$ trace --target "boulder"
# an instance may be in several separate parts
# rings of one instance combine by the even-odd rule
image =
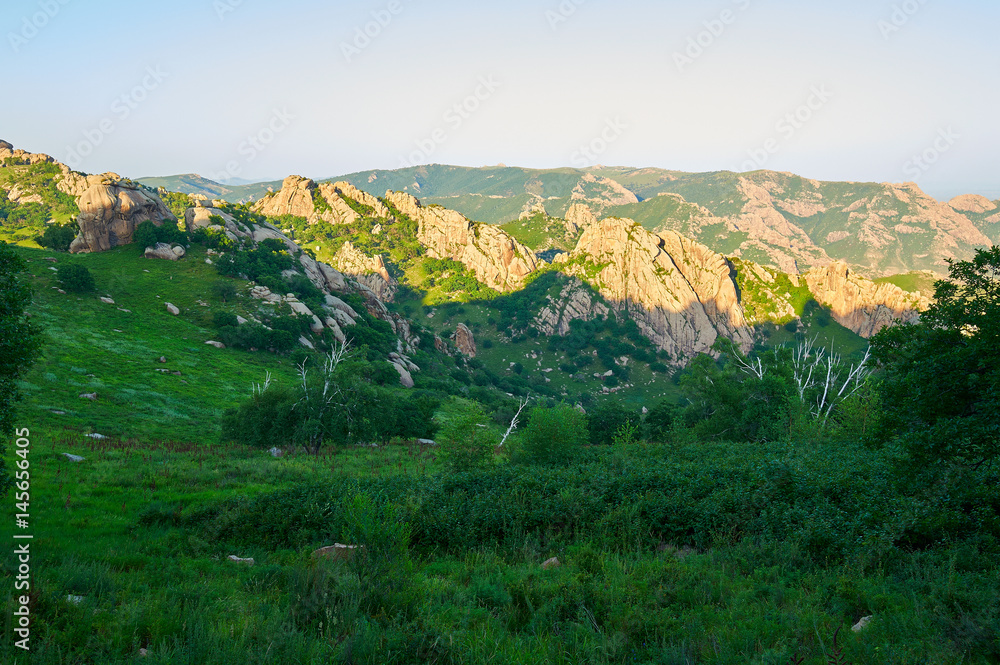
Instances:
[[[166,308],[170,314],[175,315],[179,315],[180,311],[176,306],[168,302],[165,304]]]
[[[77,217],[80,233],[70,246],[70,251],[74,253],[104,251],[110,248],[131,243],[134,230],[141,222],[150,221],[157,225],[175,217],[155,193],[112,173],[90,176],[70,172],[56,184],[61,191],[77,198],[77,204],[81,212]]]
[[[211,341],[206,341],[205,344],[208,345],[212,346],[218,349],[225,349],[226,347],[223,343],[216,341],[209,340]]]
[[[406,388],[413,388],[415,384],[411,374],[404,364],[397,362],[393,362],[392,365],[396,369],[400,376],[400,384]]]
[[[459,323],[457,327],[456,331],[452,337],[459,352],[470,358],[475,358],[477,354],[477,349],[474,337],[472,331],[463,323]]]
[[[541,564],[542,569],[549,569],[559,567],[561,564],[558,558],[554,557],[547,560]]]
[[[235,555],[229,555],[227,560],[237,563],[245,565],[252,566],[255,564],[255,560],[252,558],[242,558]]]
[[[80,462],[85,460],[85,458],[80,456],[68,453],[63,453],[63,456],[67,458],[71,462]]]
[[[312,559],[327,559],[347,561],[353,558],[357,550],[364,549],[364,546],[336,543],[333,545],[323,547],[313,551],[311,555]]]
[[[860,619],[857,623],[852,626],[852,632],[858,633],[864,630],[874,618],[874,616],[865,616]]]
[[[157,243],[156,245],[145,248],[144,257],[148,259],[159,259],[175,261],[181,257],[176,253],[175,253],[170,245],[166,243]]]
[[[112,298],[108,297],[101,297],[100,299],[102,303],[114,305],[116,303],[115,302]]]
[[[96,392],[94,393],[84,393],[79,395],[80,398],[87,399],[92,401],[96,401],[98,398],[98,396]]]

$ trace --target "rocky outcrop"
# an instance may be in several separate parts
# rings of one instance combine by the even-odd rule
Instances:
[[[412,195],[396,192],[387,192],[386,197],[395,207],[418,223],[417,240],[428,249],[428,255],[434,258],[449,258],[459,261],[469,268],[481,282],[500,291],[511,291],[521,287],[525,277],[537,268],[538,261],[530,250],[501,229],[495,226],[474,223],[460,213],[437,206],[423,207]]]
[[[54,158],[46,154],[38,153],[30,153],[21,149],[15,149],[13,145],[6,141],[0,140],[0,163],[10,160],[17,164],[26,165],[31,165],[41,163],[55,163]],[[64,169],[68,171],[67,167],[63,166]]]
[[[367,287],[383,302],[391,302],[395,296],[397,285],[396,281],[390,276],[381,255],[369,256],[355,248],[349,240],[338,251],[331,263],[337,270]]]
[[[173,219],[173,215],[156,194],[113,173],[91,176],[69,173],[57,183],[58,189],[76,198],[80,213],[77,218],[80,233],[70,246],[70,251],[74,253],[104,251],[117,246],[131,243],[134,230],[141,222],[150,221],[158,225],[168,219]]]
[[[957,211],[978,214],[982,214],[991,212],[997,209],[998,205],[994,202],[983,196],[970,194],[957,196],[949,201],[949,205]]]
[[[535,326],[541,334],[566,336],[570,331],[570,323],[575,320],[589,320],[608,317],[610,310],[601,300],[591,287],[575,277],[570,277],[557,297],[547,296],[548,303],[541,308],[535,319]]]
[[[280,190],[259,200],[251,208],[256,212],[269,216],[292,215],[307,218],[312,217],[314,210],[314,204],[313,193],[316,188],[316,184],[313,180],[295,175],[290,175],[284,179]]]
[[[456,330],[452,338],[458,351],[465,356],[469,358],[475,358],[477,354],[477,349],[473,333],[464,323],[459,323]]]
[[[567,233],[574,234],[596,222],[597,218],[586,204],[576,203],[569,207],[565,216]]]
[[[566,269],[591,284],[617,311],[627,313],[654,344],[671,355],[675,363],[682,364],[698,353],[711,353],[711,347],[720,335],[725,335],[747,351],[752,345],[752,336],[739,305],[729,266],[724,259],[698,244],[675,235],[656,236],[631,220],[613,218],[604,220],[585,229]]]
[[[305,218],[309,224],[324,222],[332,224],[353,224],[360,217],[346,199],[350,199],[370,211],[371,215],[378,218],[391,219],[392,215],[388,209],[378,198],[360,190],[347,182],[323,183],[316,184],[313,180],[292,174],[283,181],[281,190],[263,198],[253,205],[253,210],[267,216],[292,215]]]
[[[919,313],[929,307],[930,301],[919,294],[906,292],[893,284],[877,284],[852,272],[845,262],[837,261],[823,268],[815,268],[806,273],[804,278],[810,290],[818,302],[830,308],[835,319],[842,325],[867,339],[887,326],[900,322],[912,321],[919,318]]]

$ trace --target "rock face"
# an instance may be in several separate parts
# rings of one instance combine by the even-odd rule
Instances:
[[[602,302],[599,295],[591,288],[579,279],[574,277],[564,286],[557,297],[547,296],[548,304],[542,307],[535,319],[535,326],[541,334],[548,336],[553,335],[566,336],[570,331],[570,323],[574,320],[591,320],[595,318],[604,318],[609,315],[611,310]]]
[[[283,181],[281,190],[258,201],[253,207],[255,211],[268,216],[292,215],[306,218],[308,223],[313,224],[323,221],[333,224],[351,224],[357,221],[358,214],[345,199],[350,199],[371,211],[372,216],[389,219],[393,216],[379,199],[345,182],[327,183],[316,184],[313,180],[292,174]]]
[[[368,256],[355,248],[349,240],[338,251],[332,262],[333,266],[343,274],[354,279],[368,288],[383,302],[391,302],[395,296],[397,285],[396,281],[390,276],[381,255]]]
[[[457,350],[468,358],[475,358],[477,354],[477,349],[473,333],[464,323],[459,323],[453,337]]]
[[[567,211],[565,216],[567,232],[574,234],[580,230],[589,226],[597,221],[597,219],[589,207],[585,204],[579,203],[574,203]]]
[[[396,192],[387,192],[385,198],[403,213],[418,222],[417,240],[428,249],[428,255],[434,258],[449,258],[459,261],[469,268],[481,282],[500,291],[511,291],[521,287],[525,277],[537,268],[538,262],[533,252],[496,226],[474,223],[458,212],[435,206],[424,208],[412,195]]]
[[[654,235],[631,220],[611,218],[589,226],[583,233],[566,269],[589,283],[619,312],[626,313],[634,319],[643,333],[660,349],[670,354],[676,364],[683,364],[698,353],[709,353],[718,336],[725,335],[747,351],[752,344],[752,334],[744,319],[728,262],[705,247],[672,234]]]
[[[168,219],[173,219],[173,215],[156,194],[111,173],[94,176],[85,176],[75,173],[68,173],[57,185],[60,190],[76,198],[80,212],[77,219],[81,232],[69,247],[72,253],[104,251],[113,247],[130,243],[135,227],[146,220],[158,225]]]
[[[976,195],[963,195],[955,197],[948,204],[954,209],[960,212],[965,212],[981,214],[991,212],[997,209],[997,204],[984,196]]]
[[[907,322],[919,318],[919,313],[930,305],[929,299],[917,293],[909,293],[892,284],[878,284],[853,273],[844,262],[838,261],[824,268],[816,268],[806,273],[805,280],[817,301],[831,309],[834,317],[839,323],[863,337],[868,338],[887,326],[899,322]]]

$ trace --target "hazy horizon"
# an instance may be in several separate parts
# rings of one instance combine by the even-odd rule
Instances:
[[[501,6],[469,6],[448,0],[424,5],[405,0],[267,3],[242,0],[183,0],[164,7],[105,1],[99,9],[65,0],[15,0],[0,8],[7,88],[30,100],[0,110],[0,137],[21,148],[50,154],[80,170],[149,178],[194,172],[218,182],[233,177],[252,182],[278,180],[292,173],[318,178],[428,163],[475,166],[502,163],[536,169],[617,164],[694,172],[771,169],[820,180],[912,182],[942,201],[966,192],[1000,199],[1000,130],[992,115],[1000,94],[980,73],[996,70],[1000,57],[991,35],[1000,7],[975,0],[941,4],[923,0],[822,4],[748,0],[690,3],[629,0],[613,5],[585,0],[515,1]]]

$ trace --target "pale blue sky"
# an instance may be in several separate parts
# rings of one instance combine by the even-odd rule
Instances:
[[[630,0],[515,0],[482,4],[424,0],[367,0],[356,2],[233,0],[175,0],[169,3],[68,0],[6,0],[0,9],[0,59],[5,100],[0,111],[0,138],[30,150],[47,152],[88,172],[112,170],[132,177],[197,172],[207,176],[273,179],[292,173],[318,177],[411,163],[492,164],[551,167],[597,163],[703,171],[763,166],[819,179],[894,181],[914,180],[939,199],[968,191],[1000,198],[1000,160],[998,3],[967,0],[860,1],[720,0],[709,2]],[[354,37],[367,26],[374,36],[367,45]],[[929,164],[912,160],[924,152]]]

